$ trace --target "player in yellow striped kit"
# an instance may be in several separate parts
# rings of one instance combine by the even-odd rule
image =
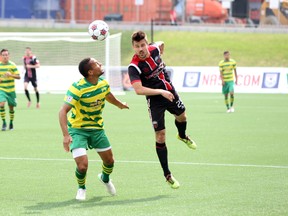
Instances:
[[[229,51],[225,51],[224,54],[224,60],[221,60],[219,63],[220,75],[222,82],[222,93],[224,94],[225,98],[225,104],[227,108],[227,113],[234,112],[234,106],[233,108],[234,100],[234,81],[235,79],[235,84],[237,84],[237,76],[236,65],[236,61],[230,58],[230,54]],[[230,101],[229,101],[228,97],[230,93]]]
[[[128,106],[117,99],[114,96],[110,91],[110,87],[106,80],[100,77],[104,72],[102,68],[102,64],[93,58],[84,58],[79,64],[79,71],[84,77],[77,82],[73,83],[67,92],[64,100],[64,104],[59,113],[59,120],[63,135],[63,143],[65,151],[71,151],[77,167],[75,173],[78,184],[78,189],[76,197],[77,200],[86,200],[86,175],[88,167],[88,159],[86,151],[88,149],[95,149],[99,155],[103,162],[102,167],[102,172],[98,176],[99,180],[105,185],[109,194],[114,195],[116,194],[116,190],[109,177],[113,170],[114,162],[111,146],[103,128],[104,124],[102,116],[102,112],[104,108],[106,99],[110,103],[121,109],[128,109]],[[69,119],[67,119],[67,113],[71,110]]]
[[[0,115],[3,122],[2,127],[2,131],[5,131],[7,127],[5,111],[5,104],[6,100],[8,102],[10,119],[9,128],[11,130],[13,130],[14,126],[13,127],[14,113],[15,113],[14,108],[17,104],[16,102],[15,83],[15,79],[20,79],[20,77],[19,72],[15,63],[9,60],[9,52],[7,49],[3,49],[2,48],[1,53],[0,72]]]

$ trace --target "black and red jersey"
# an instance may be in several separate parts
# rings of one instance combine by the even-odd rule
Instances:
[[[33,65],[35,65],[39,63],[39,60],[35,57],[37,56],[24,56],[23,58],[23,62],[25,67],[26,73],[25,72],[25,77],[36,79],[36,69],[34,68],[26,68],[27,63],[28,64]]]
[[[131,62],[128,67],[128,71],[131,83],[132,84],[135,82],[139,82],[141,81],[143,86],[146,87],[154,89],[161,89],[168,90],[170,91],[175,90],[166,71],[165,67],[165,63],[161,59],[159,47],[156,45],[149,45],[148,49],[150,53],[150,56],[144,60],[139,59],[139,57],[135,54],[132,59]]]

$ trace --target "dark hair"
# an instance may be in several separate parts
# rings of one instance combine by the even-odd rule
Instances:
[[[9,53],[8,49],[2,49],[1,52],[1,54],[6,51]]]
[[[84,59],[79,63],[79,64],[78,68],[80,73],[86,78],[88,76],[88,72],[91,68],[90,63],[91,58],[89,57]]]
[[[224,54],[225,55],[229,53],[229,51],[224,51],[223,55]]]
[[[27,47],[24,49],[28,49],[31,50],[31,47]]]
[[[138,42],[144,39],[145,39],[147,43],[147,38],[146,34],[142,31],[136,31],[138,32],[134,32],[131,37],[132,41],[132,45],[134,41]]]

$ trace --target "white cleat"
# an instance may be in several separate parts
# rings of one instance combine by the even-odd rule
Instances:
[[[102,177],[102,173],[100,173],[99,175],[98,173],[98,178],[100,182],[106,186],[107,190],[107,191],[110,195],[114,196],[116,195],[116,191],[115,187],[112,182],[111,179],[110,179],[108,183],[103,182]]]
[[[226,113],[231,113],[231,109],[227,109]]]
[[[234,113],[235,109],[234,111],[234,107],[231,107],[230,110],[231,113]]]
[[[81,200],[81,201],[86,199],[86,189],[79,188],[77,192],[76,199],[77,200]]]

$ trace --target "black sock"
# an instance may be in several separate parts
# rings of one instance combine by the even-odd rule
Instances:
[[[39,103],[40,97],[39,93],[40,92],[36,91],[36,95],[37,103]]]
[[[176,120],[175,119],[175,124],[178,130],[178,135],[179,133],[180,138],[186,138],[186,130],[187,124],[186,120],[185,122],[179,122]]]
[[[165,177],[170,174],[171,174],[171,173],[168,167],[168,153],[167,148],[165,143],[157,143],[156,141],[156,150],[161,166],[163,170],[164,174]]]
[[[27,96],[28,101],[31,101],[29,92],[26,88],[25,92],[26,98]]]

